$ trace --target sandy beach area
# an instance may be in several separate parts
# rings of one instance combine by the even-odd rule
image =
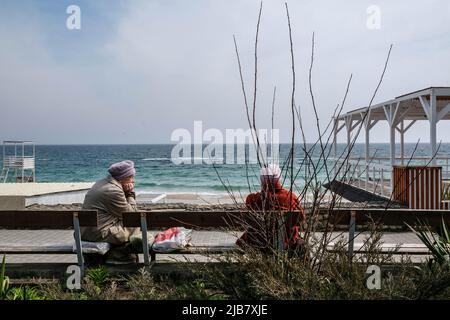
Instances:
[[[32,207],[40,205],[70,205],[83,203],[85,195],[94,182],[86,183],[74,183],[30,183],[26,184],[16,183],[12,183],[0,184],[0,200],[2,209],[18,209]],[[231,195],[225,192],[149,192],[145,190],[136,189],[136,202],[142,206],[155,204],[162,205],[168,204],[182,206],[203,206],[207,207],[212,206],[238,206],[243,205],[248,194],[248,190],[244,193],[236,192]],[[300,201],[303,203],[312,203],[314,199],[312,194],[308,194]],[[324,203],[331,201],[331,195],[327,194],[321,202]],[[350,203],[344,199],[340,199],[344,203]]]

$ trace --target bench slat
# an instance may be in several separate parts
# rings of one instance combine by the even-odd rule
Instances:
[[[446,223],[450,223],[450,212],[442,210],[422,210],[400,209],[388,209],[388,210],[376,208],[368,208],[364,209],[334,209],[332,210],[320,209],[320,214],[330,214],[332,223],[348,225],[350,221],[351,212],[355,212],[356,224],[367,223],[372,221],[376,222],[382,222],[383,225],[393,226],[401,226],[407,223],[412,226],[416,225],[418,220],[419,220],[428,224],[432,227],[438,228],[441,224],[443,218]]]
[[[195,227],[202,228],[230,228],[235,230],[245,228],[245,226],[255,221],[255,219],[252,212],[244,211],[145,211],[146,215],[147,225],[149,229],[158,228],[182,227],[191,228]],[[129,212],[123,214],[123,223],[125,227],[140,227],[140,222],[141,212]],[[284,218],[294,220],[299,218],[298,213],[286,213]]]
[[[241,212],[225,212],[185,211],[147,211],[147,222],[148,228],[168,228],[177,226],[189,228],[196,227],[208,227],[215,228],[226,227],[231,225],[236,226],[240,226],[240,223],[247,213]],[[123,223],[125,227],[139,227],[141,214],[140,212],[123,213]]]
[[[46,254],[50,255],[59,254],[76,254],[73,250],[72,248],[63,250],[51,250],[41,249],[35,248],[37,249],[22,248],[16,249],[10,248],[12,249],[4,250],[0,250],[0,254],[9,254],[7,255],[14,254],[37,254],[41,255],[42,254],[46,255]]]
[[[82,210],[76,211],[60,210],[56,211],[32,210],[0,210],[0,228],[9,229],[28,229],[32,230],[43,229],[73,229],[73,214],[77,211],[79,219],[80,226],[97,226],[97,212],[94,210]]]

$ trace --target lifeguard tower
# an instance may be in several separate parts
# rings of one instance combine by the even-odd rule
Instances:
[[[13,182],[18,183],[31,182],[35,182],[35,144],[31,141],[3,141],[3,167],[0,176],[0,183]]]

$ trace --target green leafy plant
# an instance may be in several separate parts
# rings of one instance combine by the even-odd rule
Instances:
[[[5,256],[4,254],[2,261],[0,272],[0,300],[6,299],[9,289],[10,289],[9,284],[10,284],[9,279],[5,274],[6,264]]]
[[[91,280],[96,286],[100,287],[104,285],[108,280],[110,278],[110,274],[106,268],[104,267],[106,266],[101,266],[99,267],[88,270],[87,275],[86,273],[87,278]]]
[[[35,288],[27,286],[22,286],[18,287],[12,287],[8,293],[7,298],[9,300],[45,300],[45,297],[38,292]]]
[[[421,241],[431,252],[433,256],[434,261],[440,264],[450,264],[450,234],[448,229],[445,223],[444,219],[442,219],[440,234],[436,235],[432,231],[429,226],[419,221],[420,230],[417,230],[412,227],[408,225],[408,226],[418,237]]]

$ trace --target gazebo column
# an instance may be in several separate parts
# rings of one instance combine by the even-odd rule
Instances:
[[[401,139],[401,164],[404,165],[405,154],[404,143],[404,136],[405,134],[412,126],[417,120],[413,120],[406,126],[405,127],[404,119],[402,119],[399,124],[400,124],[400,127],[396,126],[398,127],[396,128],[400,135]]]
[[[340,131],[346,126],[346,118],[342,119],[338,118],[335,118],[334,122],[333,135],[333,150],[335,162],[334,169],[335,167],[335,176],[337,176],[338,172],[338,163],[337,165],[338,160],[337,141],[337,136]],[[339,125],[340,120],[344,120],[344,123],[341,125]]]
[[[430,154],[431,164],[434,165],[437,163],[435,158],[437,150],[436,131],[437,123],[439,119],[436,108],[436,96],[433,88],[429,96],[429,102],[425,96],[419,96],[419,99],[429,122],[430,128]]]
[[[390,186],[392,191],[394,188],[394,177],[393,179],[394,173],[393,169],[394,170],[393,166],[395,165],[395,127],[391,125],[390,126],[390,162],[392,167],[391,174],[391,179]]]
[[[368,190],[369,173],[370,169],[369,170],[370,158],[370,131],[378,122],[378,120],[371,120],[370,112],[369,110],[369,114],[365,119],[363,114],[361,114],[362,119],[364,119],[365,137],[365,177],[366,175],[365,184],[365,189]]]
[[[350,153],[352,149],[351,146],[352,141],[351,140],[351,133],[361,122],[361,120],[359,120],[353,119],[353,115],[348,115],[345,119],[345,124],[347,132],[347,162],[350,167],[351,166],[350,161]],[[355,124],[352,123],[355,122]],[[347,168],[349,169],[351,167]]]
[[[404,147],[404,120],[401,120],[400,125],[400,136],[401,154],[401,164],[404,165],[404,156],[405,152]]]
[[[368,190],[369,172],[369,159],[370,153],[369,155],[370,149],[370,132],[371,126],[370,117],[371,115],[369,110],[367,114],[361,113],[361,117],[364,122],[363,121],[365,132],[365,189]]]
[[[437,120],[436,103],[436,97],[433,89],[430,96],[430,120],[429,118],[430,126],[430,135],[431,155],[431,159],[432,159],[431,163],[432,165],[436,165],[436,156],[437,148],[436,133],[438,118]]]
[[[352,127],[352,121],[353,123],[352,115],[350,115],[345,118],[345,122],[347,137],[347,144],[348,152],[350,152],[351,135]]]
[[[346,126],[346,121],[347,120],[343,119],[336,118],[334,122],[334,126],[333,131],[334,131],[333,142],[333,146],[334,158],[336,159],[338,158],[337,147],[337,136],[340,131]],[[344,122],[343,124],[339,126],[339,124],[340,120],[344,120]],[[348,136],[347,139],[348,140]],[[348,141],[346,142],[348,143]]]
[[[443,119],[449,114],[450,110],[450,103],[449,103],[441,109],[437,115],[437,121],[439,121]],[[446,169],[448,170],[448,165]]]
[[[351,150],[350,146],[351,142],[352,121],[352,115],[348,115],[345,119],[345,124],[347,136],[347,149],[346,162],[346,166],[344,169],[344,173],[343,178],[345,181],[345,178],[347,175],[349,171],[350,152]]]
[[[396,163],[396,157],[395,132],[397,124],[397,115],[399,108],[400,102],[395,102],[388,105],[383,106],[384,112],[390,128],[390,161],[392,168],[390,185],[392,191],[394,186],[393,171],[393,167]]]
[[[395,117],[393,122],[396,129],[399,132],[400,136],[400,149],[401,163],[403,166],[404,162],[405,155],[404,136],[405,132],[415,123],[415,120],[413,121],[405,128],[405,118],[408,112],[408,111],[407,107],[406,110],[400,115],[398,115],[398,110],[400,105],[400,101],[397,105],[397,109],[395,113]]]
[[[396,124],[397,118],[397,112],[399,108],[399,102],[395,103],[392,103],[383,107],[390,129],[390,159],[391,165],[395,165],[395,160],[396,162],[395,155],[395,133],[397,122]]]
[[[391,126],[390,127],[390,159],[391,165],[395,165],[395,127]]]

